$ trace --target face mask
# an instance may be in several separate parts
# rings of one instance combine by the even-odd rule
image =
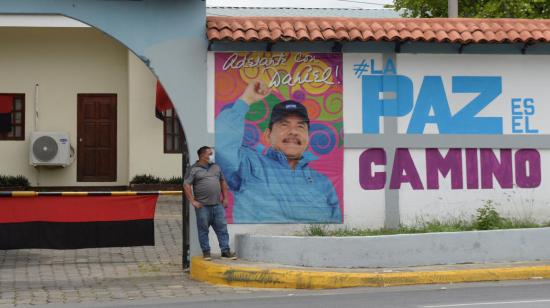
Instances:
[[[213,154],[209,156],[209,163],[215,163],[215,159]]]

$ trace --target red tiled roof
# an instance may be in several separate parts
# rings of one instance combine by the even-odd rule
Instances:
[[[545,42],[550,42],[550,20],[506,19],[438,18],[427,19],[399,18],[376,19],[360,18],[310,17],[232,17],[210,16],[207,19],[207,35],[209,40],[250,41],[366,41],[422,41],[464,43],[476,43]]]

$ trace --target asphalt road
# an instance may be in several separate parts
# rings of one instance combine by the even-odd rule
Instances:
[[[293,307],[313,307],[317,308],[330,307],[346,308],[350,307],[381,308],[453,308],[457,307],[466,308],[531,308],[550,307],[550,280],[535,280],[529,281],[479,283],[381,288],[361,288],[313,291],[293,290],[283,290],[269,291],[251,294],[232,294],[223,296],[198,298],[171,301],[167,300],[154,300],[126,302],[112,302],[105,304],[71,305],[71,307],[92,308],[123,307],[155,307],[170,308],[175,307],[222,308],[242,308],[255,307],[270,308]],[[47,307],[68,307],[61,305],[50,305]]]

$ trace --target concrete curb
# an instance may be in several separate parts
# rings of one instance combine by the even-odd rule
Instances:
[[[235,238],[235,252],[245,260],[302,267],[325,268],[385,268],[431,266],[439,264],[479,264],[516,261],[533,262],[550,259],[550,246],[542,245],[550,236],[550,228],[532,228],[530,229],[516,229],[454,232],[439,232],[415,234],[406,234],[371,236],[322,237],[314,236],[278,236],[247,234],[237,234]]]
[[[381,273],[337,272],[291,269],[275,269],[248,267],[240,265],[228,265],[211,261],[205,261],[200,257],[193,257],[191,263],[191,278],[197,280],[213,284],[243,287],[266,288],[322,289],[356,287],[382,287],[408,285],[473,282],[492,281],[537,279],[550,278],[550,266],[532,266],[453,270],[443,271],[424,271]]]

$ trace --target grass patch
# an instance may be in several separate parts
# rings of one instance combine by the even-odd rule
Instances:
[[[425,221],[420,221],[416,224],[412,226],[401,226],[396,229],[378,229],[340,228],[329,225],[321,225],[317,224],[307,226],[302,234],[306,236],[334,236],[338,237],[349,236],[368,236],[425,233],[442,232],[457,232],[483,230],[510,229],[550,227],[550,222],[538,223],[531,219],[527,218],[523,219],[502,217],[495,209],[493,202],[487,201],[484,206],[476,210],[477,214],[470,219],[455,219],[444,221],[435,220]]]
[[[478,229],[473,222],[464,221],[454,222],[443,222],[435,220],[420,225],[410,226],[401,226],[396,229],[370,229],[348,228],[334,228],[328,225],[310,225],[306,227],[302,235],[309,236],[334,236],[338,237],[351,236],[370,236],[385,235],[408,234],[428,233],[439,232],[457,232],[483,230],[509,229],[530,228],[550,227],[550,222],[540,224],[532,221],[509,219],[503,218],[501,223],[497,226],[493,226],[491,229]]]

